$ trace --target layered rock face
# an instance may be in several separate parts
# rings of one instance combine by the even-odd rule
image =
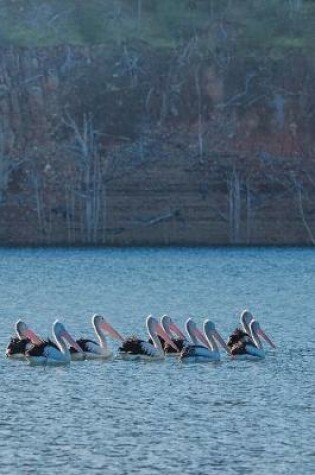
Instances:
[[[200,45],[195,41],[176,51],[160,51],[138,42],[128,45],[83,47],[63,46],[51,48],[2,48],[0,55],[0,244],[7,245],[99,244],[104,245],[222,245],[232,244],[261,245],[283,244],[306,245],[315,243],[315,172],[314,63],[309,58],[289,54],[285,59],[233,60],[223,67],[210,55],[200,53]]]

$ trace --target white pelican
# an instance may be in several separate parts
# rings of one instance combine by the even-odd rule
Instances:
[[[186,346],[183,350],[180,357],[182,361],[204,362],[215,361],[220,361],[220,354],[218,346],[218,342],[230,355],[230,351],[223,339],[216,329],[214,323],[209,320],[205,320],[203,327],[205,337],[201,334],[202,338],[197,334],[198,341],[202,341],[203,345],[198,344],[198,342],[191,345]]]
[[[246,310],[243,310],[241,314],[240,319],[241,328],[236,328],[230,336],[227,342],[227,346],[231,349],[235,344],[240,344],[241,341],[247,342],[251,342],[251,338],[249,326],[251,322],[254,318],[252,314],[249,310],[245,309]]]
[[[92,325],[99,341],[99,343],[92,340],[82,338],[75,341],[80,347],[84,353],[86,359],[95,359],[108,358],[112,356],[112,351],[108,347],[106,339],[106,335],[110,335],[112,338],[123,342],[124,338],[100,315],[92,315]],[[71,360],[75,360],[80,358],[80,354],[75,349],[71,347],[70,350],[71,356]]]
[[[260,336],[265,339],[272,348],[276,348],[275,344],[271,340],[261,328],[257,320],[252,320],[249,326],[251,340],[247,341],[241,341],[235,344],[231,349],[231,354],[234,356],[248,356],[258,358],[265,358],[265,351],[259,337]]]
[[[135,337],[126,338],[118,351],[119,356],[124,359],[128,359],[135,360],[139,359],[150,360],[164,359],[164,351],[159,336],[161,337],[171,346],[177,351],[177,347],[170,338],[160,324],[151,314],[146,320],[146,325],[149,336],[152,340],[153,344]]]
[[[71,359],[69,349],[66,342],[73,347],[84,357],[83,351],[67,331],[62,323],[57,320],[52,324],[52,333],[55,340],[56,344],[50,341],[41,342],[39,345],[34,345],[31,349],[27,350],[25,356],[29,363],[33,365],[60,365],[69,364]]]
[[[18,320],[15,324],[16,337],[12,337],[6,349],[6,357],[14,359],[25,359],[25,352],[32,347],[33,344],[40,344],[44,341],[34,333],[22,320]]]

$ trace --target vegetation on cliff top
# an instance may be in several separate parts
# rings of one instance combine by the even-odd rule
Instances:
[[[174,48],[195,35],[202,36],[208,49],[215,49],[219,40],[229,44],[234,42],[234,50],[240,54],[261,54],[262,50],[274,55],[280,55],[289,48],[313,51],[314,45],[315,3],[311,0],[94,0],[90,2],[83,0],[4,0],[0,6],[0,45],[33,46],[49,46],[63,44],[97,44],[120,43],[134,40],[143,41],[154,47]]]

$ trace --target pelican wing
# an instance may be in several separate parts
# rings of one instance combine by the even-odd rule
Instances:
[[[138,337],[132,336],[123,341],[122,345],[119,347],[118,351],[121,353],[138,354],[139,348],[138,350],[139,343],[141,340],[140,341]]]
[[[83,351],[88,352],[95,352],[95,348],[99,348],[99,346],[96,342],[92,340],[86,339],[81,338],[81,339],[76,340],[76,343],[80,346]],[[70,353],[77,353],[77,351],[75,348],[71,347],[70,348]]]
[[[246,355],[249,356],[253,356],[263,358],[265,354],[264,350],[258,348],[254,345],[252,341],[245,341],[243,340],[236,344],[231,348],[231,354],[234,356],[242,356]]]
[[[233,356],[237,356],[244,355],[248,354],[248,346],[254,346],[250,343],[248,343],[245,339],[241,339],[243,340],[240,340],[230,347],[231,353]]]
[[[19,354],[23,354],[23,356],[30,345],[30,340],[25,338],[21,339],[18,337],[12,337],[6,349],[6,354],[7,356],[11,356]]]
[[[84,347],[84,349],[82,346],[83,351],[84,351],[87,353],[99,354],[101,355],[103,353],[104,349],[97,343],[91,340],[86,340]]]
[[[246,344],[246,354],[256,357],[263,358],[265,357],[265,352],[263,348],[257,348],[255,345],[251,344]]]
[[[119,349],[120,354],[121,353],[126,353],[132,355],[138,355],[155,356],[158,354],[158,350],[151,344],[150,343],[140,339],[133,337],[131,337],[124,341],[122,345]]]
[[[165,353],[177,353],[182,351],[187,344],[187,340],[186,340],[179,338],[172,338],[173,343],[174,342],[178,349],[178,351],[177,351],[167,343],[164,344],[164,349]]]
[[[184,346],[183,351],[182,349],[181,357],[188,357],[199,356],[208,355],[210,350],[207,348],[201,345],[186,345],[188,346]]]
[[[51,347],[58,351],[59,351],[58,347],[57,346],[54,342],[49,339],[47,341],[43,341],[41,344],[37,345],[32,345],[32,347],[26,352],[27,356],[32,356],[37,357],[42,356],[46,356],[46,352],[48,347]]]
[[[231,348],[236,344],[238,344],[241,340],[245,338],[249,338],[247,334],[242,329],[238,328],[236,328],[230,336],[227,342],[227,346],[230,348]]]
[[[149,356],[155,356],[159,354],[159,351],[153,345],[148,342],[144,341],[140,341],[140,346],[139,344],[140,350],[139,354],[141,354]]]
[[[56,347],[49,344],[45,346],[43,356],[50,360],[57,360],[64,359],[64,356],[62,352],[57,348]]]
[[[27,356],[36,357],[43,356],[46,345],[48,345],[48,342],[44,342],[39,345],[32,345],[32,346],[26,353]]]

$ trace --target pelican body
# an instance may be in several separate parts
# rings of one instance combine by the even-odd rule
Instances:
[[[197,344],[189,345],[182,351],[181,360],[187,362],[187,361],[200,362],[219,361],[221,357],[218,345],[219,344],[230,354],[230,351],[222,337],[216,329],[214,323],[207,319],[203,325],[203,330],[204,334],[200,333],[195,333],[195,335],[204,345]]]
[[[104,359],[112,357],[112,352],[109,348],[107,344],[106,335],[110,335],[113,339],[118,340],[123,342],[124,338],[100,315],[92,315],[92,325],[99,342],[98,343],[92,340],[82,338],[75,341],[84,353],[86,359]],[[80,354],[75,348],[71,347],[70,350],[71,356],[71,360],[75,360],[80,359]]]
[[[259,359],[265,358],[265,350],[260,339],[261,336],[272,348],[276,348],[275,344],[272,341],[267,335],[260,327],[258,320],[252,320],[249,326],[250,335],[251,339],[248,341],[241,341],[233,346],[231,350],[231,355],[239,357],[248,357],[261,358]]]
[[[67,331],[62,323],[56,320],[52,327],[52,332],[55,342],[46,341],[34,346],[26,352],[26,358],[31,365],[65,365],[70,363],[71,359],[69,348],[66,343],[73,347],[82,355],[82,360],[84,357],[84,353],[80,347]]]
[[[22,320],[18,320],[15,325],[15,329],[17,336],[12,337],[6,349],[6,357],[13,359],[24,360],[26,351],[31,348],[35,344],[40,344],[44,341],[34,333]]]
[[[227,345],[231,350],[234,345],[239,344],[242,342],[250,342],[251,340],[251,335],[249,326],[251,322],[254,318],[251,312],[245,309],[241,314],[240,319],[240,327],[236,328],[230,336],[227,342]]]
[[[159,360],[164,358],[164,352],[160,337],[168,344],[173,347],[175,351],[178,351],[176,346],[157,320],[151,315],[146,318],[146,326],[149,336],[153,343],[143,340],[142,340],[137,337],[132,337],[125,340],[117,352],[122,359],[135,360]]]

